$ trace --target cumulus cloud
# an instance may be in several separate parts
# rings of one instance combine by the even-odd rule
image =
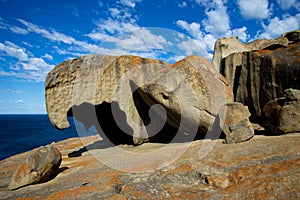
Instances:
[[[28,54],[24,51],[26,51],[24,48],[20,47],[9,41],[5,41],[4,43],[0,43],[0,51],[2,51],[7,56],[15,57],[16,58],[21,61],[25,61],[28,60]]]
[[[173,45],[161,34],[157,33],[153,33],[150,28],[146,28],[142,27],[137,24],[137,18],[134,14],[134,10],[129,10],[125,7],[121,8],[109,8],[110,16],[106,19],[102,19],[97,23],[97,27],[90,32],[87,36],[97,42],[101,42],[103,46],[110,47],[109,52],[110,54],[114,53],[119,54],[136,54],[136,55],[149,57],[150,56],[157,57],[162,52],[156,50],[161,49],[166,49],[168,45]]]
[[[135,4],[142,1],[143,0],[121,0],[118,2],[125,6],[127,6],[133,8],[137,5]]]
[[[212,54],[207,52],[205,48],[205,44],[198,40],[192,39],[187,39],[177,45],[180,49],[184,50],[186,55],[190,55],[194,54],[196,55],[200,55],[209,59],[213,58],[212,57]]]
[[[225,6],[226,0],[195,0],[195,2],[201,6],[205,7],[206,18],[200,22],[195,22],[189,23],[183,20],[177,20],[176,25],[187,32],[193,39],[197,40],[197,43],[190,41],[184,42],[178,46],[187,52],[186,53],[197,53],[207,58],[211,58],[214,48],[214,44],[217,39],[221,37],[228,37],[237,36],[241,41],[246,42],[250,37],[245,26],[238,28],[231,28],[230,19],[227,11],[227,7]],[[190,47],[190,50],[187,48]]]
[[[202,33],[200,29],[200,24],[195,22],[190,23],[190,24],[187,22],[183,20],[177,20],[176,22],[177,26],[178,26],[182,29],[187,31],[192,37],[196,38],[200,38],[202,37]]]
[[[16,64],[12,66],[6,66],[9,68],[9,72],[2,69],[0,69],[0,75],[5,76],[12,76],[28,80],[33,80],[37,82],[45,81],[44,80],[46,76],[46,74],[55,66],[45,62],[45,60],[41,58],[37,58],[32,56],[32,53],[28,52],[23,48],[9,41],[7,41],[3,43],[0,43],[0,52],[3,52],[5,56],[16,58],[18,60]]]
[[[247,27],[243,26],[242,28],[232,29],[234,30],[229,30],[229,31],[225,33],[225,37],[228,37],[237,36],[239,39],[240,40],[246,43],[246,42],[250,37],[249,33],[248,35],[247,32]]]
[[[252,1],[246,0],[238,0],[238,3],[241,15],[246,19],[255,19],[260,20],[265,19],[270,16],[269,5],[268,0],[250,0]]]
[[[225,33],[226,32],[230,29],[230,24],[229,17],[227,13],[227,8],[224,4],[222,0],[217,0],[212,3],[214,4],[207,4],[206,12],[207,18],[202,21],[203,24],[206,31],[216,35],[220,35]]]
[[[259,33],[255,36],[258,38],[274,38],[279,36],[283,33],[298,29],[300,28],[300,14],[298,14],[294,16],[286,16],[281,19],[277,17],[272,18],[268,24],[262,23],[263,29],[265,30],[258,32]]]

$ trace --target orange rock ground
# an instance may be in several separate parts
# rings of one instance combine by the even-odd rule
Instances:
[[[162,144],[146,144],[136,147],[123,145],[115,147],[111,147],[100,140],[98,136],[92,136],[84,138],[73,138],[56,143],[64,157],[57,176],[48,182],[24,187],[13,191],[8,191],[7,186],[13,173],[30,152],[23,153],[0,161],[0,199],[138,199],[274,199],[300,199],[300,134],[289,134],[281,136],[257,136],[246,142],[235,144],[223,144],[221,140],[213,141],[204,140],[187,143],[179,143],[166,145]],[[210,152],[206,156],[202,153],[206,151]]]

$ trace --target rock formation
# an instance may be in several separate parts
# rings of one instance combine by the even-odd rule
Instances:
[[[198,56],[190,56],[174,64],[175,70],[170,71],[154,83],[141,88],[142,92],[151,98],[148,98],[153,101],[148,104],[160,104],[165,108],[172,121],[169,123],[174,123],[176,127],[181,126],[184,131],[189,132],[197,132],[206,133],[210,129],[219,110],[224,103],[232,102],[232,92],[225,79],[218,73],[214,69],[211,63],[207,60]]]
[[[172,126],[192,135],[199,133],[205,134],[212,124],[221,106],[226,103],[232,101],[232,93],[225,79],[214,70],[210,62],[203,58],[195,56],[189,57],[172,65],[157,60],[141,58],[136,56],[121,56],[117,57],[98,55],[91,55],[64,62],[52,70],[48,75],[45,84],[47,110],[51,123],[59,129],[68,128],[67,114],[72,113],[78,120],[83,122],[86,126],[95,125],[99,132],[112,132],[105,135],[110,139],[111,134],[122,132],[126,135],[133,136],[133,144],[139,144],[148,141],[150,137],[163,128],[165,120]],[[151,107],[158,103],[162,106]],[[105,125],[110,124],[112,125],[105,129]],[[118,135],[113,138],[120,138]],[[109,117],[113,123],[109,122]],[[161,107],[165,108],[167,112]]]
[[[8,186],[9,189],[12,190],[31,184],[41,183],[56,175],[58,169],[60,165],[62,160],[62,156],[59,150],[55,146],[51,144],[52,145],[43,146],[38,149],[34,151],[26,158],[25,162],[18,163],[19,167],[14,173]]]
[[[300,31],[292,31],[274,40],[258,40],[244,45],[234,38],[217,40],[214,61],[215,67],[207,60],[197,56],[190,56],[172,65],[157,60],[140,58],[136,56],[111,56],[95,55],[85,56],[64,62],[56,67],[48,74],[45,84],[47,110],[51,123],[59,129],[67,128],[69,124],[67,116],[72,115],[87,126],[95,125],[98,131],[106,133],[101,138],[97,135],[88,137],[72,138],[0,161],[0,198],[7,199],[151,199],[246,199],[300,199],[300,145],[300,134],[291,132],[300,131],[300,106],[299,73]],[[189,142],[171,137],[172,143],[149,143],[138,146],[130,145],[113,145],[102,138],[129,143],[140,144],[161,135],[168,136],[175,130],[175,135],[186,137]],[[275,136],[255,135],[248,116],[262,125],[262,115],[267,119],[269,129],[265,130],[266,135],[272,135],[277,132],[285,135]],[[190,141],[199,134],[216,134],[215,127],[226,134],[226,145],[219,139],[213,136],[202,140]],[[20,187],[38,182],[42,183],[15,190]],[[225,78],[216,71],[215,66],[220,66],[221,72]],[[45,182],[54,175],[55,179]]]
[[[232,102],[234,103],[229,103],[222,106],[219,113],[218,117],[220,122],[220,128],[221,126],[224,133],[225,133],[226,137],[225,139],[226,143],[233,143],[242,142],[248,140],[254,136],[254,130],[252,125],[249,120],[250,115],[251,115],[247,107],[242,104],[237,102]]]
[[[300,89],[300,83],[299,79],[300,75],[300,64],[299,59],[300,43],[296,41],[291,41],[292,36],[285,40],[288,40],[290,44],[286,47],[279,47],[277,44],[270,49],[263,49],[261,50],[233,53],[224,58],[221,65],[221,73],[228,81],[234,93],[234,100],[248,106],[251,113],[251,120],[254,122],[261,122],[262,110],[267,102],[283,96],[283,91],[288,88]],[[295,30],[294,36],[300,33]],[[290,32],[288,35],[294,35]],[[285,38],[284,35],[280,38]]]
[[[214,66],[217,71],[220,71],[222,66],[222,60],[231,54],[236,53],[247,52],[255,50],[270,49],[272,49],[280,47],[287,47],[289,41],[286,37],[282,36],[281,37],[274,39],[269,40],[265,39],[261,39],[253,41],[247,44],[244,44],[239,41],[237,37],[225,38],[221,38],[219,39],[215,42],[213,59],[212,62]]]
[[[283,92],[285,93],[285,97],[276,99],[269,102],[265,105],[264,111],[264,115],[267,121],[267,125],[273,133],[280,133],[278,134],[287,133],[300,132],[300,90],[288,89],[287,89]]]
[[[68,111],[71,110],[73,115],[89,127],[91,125],[95,125],[99,132],[103,129],[98,121],[98,114],[93,106],[101,105],[108,103],[107,107],[114,107],[115,116],[123,116],[127,116],[121,120],[126,122],[122,129],[125,133],[132,136],[135,144],[140,144],[148,140],[146,130],[140,125],[144,123],[139,116],[132,97],[132,88],[128,79],[139,81],[146,79],[155,79],[157,74],[169,68],[170,65],[154,59],[145,59],[135,56],[121,56],[117,57],[98,55],[90,55],[67,61],[60,64],[49,73],[46,79],[45,85],[47,110],[51,123],[59,129],[63,129],[69,127],[67,116]],[[102,115],[106,117],[113,114],[105,108]],[[82,107],[77,107],[84,103],[90,105],[90,108]],[[75,105],[75,109],[70,109]],[[128,73],[128,77],[124,76]],[[148,77],[142,75],[149,75]]]

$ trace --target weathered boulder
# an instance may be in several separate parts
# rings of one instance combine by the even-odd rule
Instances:
[[[23,186],[44,182],[48,180],[52,177],[55,176],[60,165],[62,160],[62,156],[59,150],[52,144],[51,145],[43,146],[38,149],[34,151],[26,158],[25,162],[21,163],[19,167],[12,176],[11,181],[8,186],[8,189],[12,190],[17,189]]]
[[[225,76],[233,91],[235,101],[240,102],[249,107],[251,114],[251,121],[259,123],[261,122],[262,110],[267,102],[283,96],[283,91],[288,88],[300,89],[300,83],[299,79],[300,75],[300,57],[299,53],[300,49],[300,42],[290,44],[285,49],[284,47],[271,50],[268,49],[255,51],[234,53],[223,59],[221,70],[221,74]]]
[[[300,132],[300,90],[288,89],[284,91],[285,95],[285,97],[276,99],[269,102],[265,105],[264,110],[264,115],[267,122],[267,125],[272,132],[280,134],[283,133]]]
[[[218,115],[219,123],[220,121],[220,126],[226,136],[225,141],[227,143],[233,143],[242,142],[248,140],[254,136],[254,129],[250,121],[249,122],[250,113],[247,106],[244,106],[243,104],[236,102],[232,102],[234,103],[229,103],[222,106]]]
[[[222,60],[228,56],[234,53],[247,52],[254,50],[271,49],[277,48],[280,47],[287,47],[289,41],[286,37],[282,36],[281,37],[274,39],[259,39],[251,42],[247,44],[244,44],[239,41],[237,37],[223,38],[218,39],[215,43],[214,50],[213,60],[212,62],[216,70],[221,71],[222,71]]]
[[[45,82],[46,105],[49,118],[52,124],[59,129],[67,128],[70,126],[66,115],[70,113],[87,126],[95,125],[99,132],[122,132],[122,136],[133,137],[134,144],[140,144],[149,140],[147,133],[132,97],[134,92],[129,80],[133,79],[137,82],[151,82],[158,78],[157,74],[162,74],[164,70],[168,70],[171,65],[154,59],[147,59],[135,56],[120,56],[90,55],[63,62],[54,68],[48,75]],[[114,128],[121,125],[119,130]],[[112,140],[119,137],[117,134]],[[105,135],[109,137],[110,133]]]
[[[222,105],[232,101],[232,92],[225,79],[216,72],[209,61],[201,57],[191,56],[172,65],[153,59],[147,59],[135,56],[121,56],[117,57],[98,55],[91,55],[64,62],[52,70],[48,75],[45,84],[47,110],[51,123],[59,129],[68,128],[67,114],[73,114],[78,120],[83,122],[86,126],[95,125],[99,132],[104,132],[108,138],[117,132],[124,132],[126,136],[133,136],[133,144],[140,144],[146,141],[164,127],[165,121],[173,127],[178,128],[185,132],[196,133],[206,133]]]
[[[225,79],[216,71],[208,60],[198,56],[190,56],[174,64],[174,70],[169,71],[166,75],[162,77],[154,84],[148,85],[140,89],[144,93],[151,98],[148,98],[153,101],[152,104],[159,104],[166,108],[167,112],[170,117],[170,123],[175,124],[176,127],[180,127],[184,131],[188,133],[201,133],[205,135],[212,127],[214,120],[222,105],[233,101],[232,92]]]

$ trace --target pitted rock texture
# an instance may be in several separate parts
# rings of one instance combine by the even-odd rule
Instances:
[[[249,111],[247,106],[244,106],[243,104],[236,102],[232,102],[234,103],[229,103],[222,106],[218,115],[218,118],[220,122],[220,126],[225,134],[226,135],[225,142],[228,143],[233,143],[242,142],[248,140],[254,136],[254,129],[249,119],[251,115]]]
[[[52,143],[51,145],[43,146],[34,151],[22,162],[15,164],[19,167],[14,173],[8,186],[9,189],[12,190],[31,184],[41,183],[49,180],[50,178],[55,176],[60,165],[62,160],[62,156],[59,150]]]
[[[47,111],[52,124],[60,129],[68,128],[67,114],[73,114],[78,120],[83,122],[86,126],[95,125],[99,132],[108,132],[107,137],[118,132],[125,132],[124,140],[128,140],[128,135],[133,137],[133,144],[140,144],[148,141],[151,136],[155,134],[164,127],[164,119],[173,127],[183,129],[180,131],[198,134],[198,132],[205,134],[210,127],[220,107],[224,104],[233,100],[232,92],[224,77],[217,73],[208,60],[198,56],[191,56],[172,65],[153,59],[147,59],[135,56],[121,56],[117,57],[98,55],[91,55],[63,62],[52,70],[48,75],[45,83]],[[157,106],[151,110],[151,106],[158,103],[166,109],[166,114],[162,107]],[[116,140],[122,138],[117,135],[108,139]],[[105,129],[106,124],[111,124]]]
[[[223,144],[221,140],[214,141],[206,140],[195,141],[189,144],[184,153],[173,162],[167,165],[163,163],[167,156],[172,157],[173,153],[181,149],[184,143],[176,143],[165,146],[161,144],[147,143],[136,147],[124,145],[113,147],[102,146],[98,136],[93,136],[85,138],[74,138],[59,142],[54,145],[62,152],[62,163],[58,174],[54,180],[40,184],[32,185],[11,191],[7,189],[10,178],[18,165],[31,153],[28,152],[0,161],[0,199],[16,199],[20,198],[27,199],[86,199],[295,199],[299,199],[300,189],[300,134],[288,134],[280,136],[256,136],[252,139],[243,143]],[[147,162],[141,163],[143,156],[139,157],[132,163],[127,162],[132,158],[127,156],[126,151],[132,152],[137,155],[157,151],[164,147],[164,154],[155,153],[149,157]],[[119,171],[102,163],[104,157],[115,158],[115,164],[123,166],[133,170],[130,172]],[[206,156],[202,156],[208,144],[216,143]],[[84,147],[82,143],[84,139],[89,151],[81,151]],[[114,151],[119,148],[126,150],[119,154]],[[82,152],[73,157],[67,156],[75,152]],[[102,161],[97,158],[102,154]]]
[[[145,130],[141,130],[143,122],[140,118],[132,97],[132,92],[129,81],[123,84],[124,81],[131,79],[140,81],[145,78],[152,79],[157,78],[153,76],[146,77],[142,76],[152,74],[146,70],[153,71],[166,70],[170,65],[154,59],[146,59],[135,56],[121,56],[117,57],[100,55],[90,55],[63,62],[53,69],[48,75],[45,82],[46,103],[48,115],[51,122],[54,126],[60,129],[69,128],[69,123],[67,119],[67,114],[73,106],[79,106],[85,103],[91,106],[88,108],[79,109],[72,110],[73,115],[87,123],[87,128],[91,125],[95,125],[98,130],[102,130],[98,121],[98,115],[92,106],[100,105],[103,103],[111,103],[116,102],[113,105],[118,115],[122,115],[121,111],[125,112],[127,117],[127,121],[131,126],[132,129],[127,130],[129,135],[133,136],[136,144],[142,143],[148,140]],[[131,75],[129,78],[123,78],[127,73]],[[123,91],[119,92],[121,86]],[[118,100],[123,98],[123,101]],[[87,110],[92,111],[87,113]],[[107,113],[101,113],[104,115]],[[126,121],[125,117],[123,120]]]
[[[224,58],[221,72],[228,81],[233,91],[235,101],[240,102],[249,107],[249,111],[251,112],[251,116],[250,121],[260,123],[262,115],[262,110],[269,101],[282,97],[284,94],[284,90],[289,88],[300,89],[300,83],[299,79],[300,75],[300,42],[290,44],[285,49],[284,47],[273,50],[261,50],[248,52],[234,53]]]
[[[267,123],[268,128],[274,133],[279,133],[277,134],[295,132],[300,132],[300,90],[291,89],[287,89],[283,92],[285,93],[285,97],[276,99],[269,102],[265,105],[264,110],[264,116]]]

